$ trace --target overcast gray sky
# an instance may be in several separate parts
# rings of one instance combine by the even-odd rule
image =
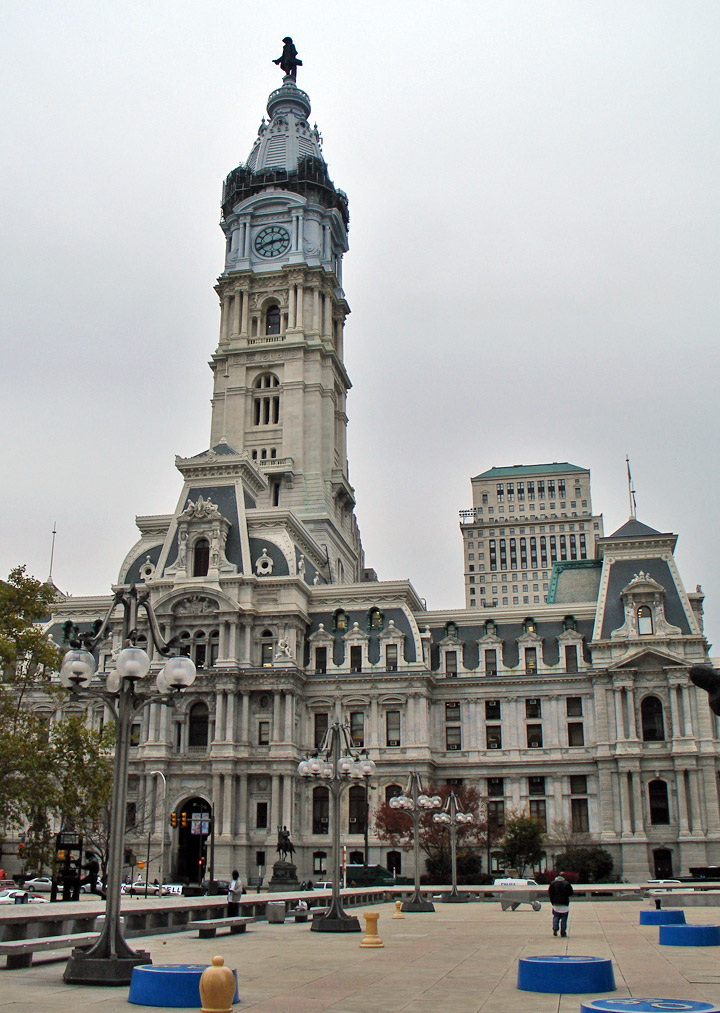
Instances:
[[[473,2],[306,2],[6,0],[2,7],[2,399],[0,573],[22,561],[41,579],[48,574],[51,528],[58,521],[54,579],[70,594],[106,593],[136,535],[135,514],[172,512],[181,487],[173,456],[195,454],[208,447],[211,379],[206,363],[216,344],[219,316],[213,285],[222,267],[223,239],[218,223],[222,178],[249,154],[269,92],[281,83],[272,61],[289,33],[304,61],[297,82],[310,94],[332,179],[350,195],[351,231],[343,281],[352,311],[346,330],[347,365],[354,385],[349,401],[349,454],[367,560],[383,579],[409,577],[431,608],[463,606],[463,583],[458,511],[471,505],[470,477],[494,465],[568,460],[592,470],[593,500],[609,534],[629,516],[624,455],[630,454],[641,521],[680,534],[677,556],[686,587],[703,584],[710,640],[720,622],[720,564],[717,533],[720,148],[720,4],[713,0]]]

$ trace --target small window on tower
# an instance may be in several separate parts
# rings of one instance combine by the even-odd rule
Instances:
[[[269,335],[275,335],[280,334],[280,326],[281,322],[280,309],[278,305],[273,305],[268,308],[266,315],[266,325],[265,332]]]

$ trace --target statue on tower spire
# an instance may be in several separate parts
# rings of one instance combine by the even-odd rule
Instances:
[[[296,47],[294,46],[292,38],[286,36],[283,40],[284,46],[281,57],[272,61],[274,64],[279,65],[285,74],[295,80],[296,76],[297,67],[302,65],[302,61],[298,57]]]

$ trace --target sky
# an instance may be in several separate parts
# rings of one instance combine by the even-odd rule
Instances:
[[[297,83],[310,94],[332,180],[349,194],[351,222],[343,285],[352,311],[345,330],[346,363],[353,385],[348,401],[350,474],[367,561],[382,579],[408,578],[432,609],[463,607],[463,568],[458,511],[471,506],[470,477],[495,465],[564,461],[591,468],[593,503],[609,534],[629,517],[625,456],[630,455],[640,521],[679,535],[676,557],[686,588],[706,591],[706,633],[712,642],[720,632],[720,562],[716,505],[720,490],[717,411],[720,238],[720,5],[716,1],[448,0],[242,3],[225,0],[8,0],[1,8],[1,243],[0,472],[3,494],[0,573],[21,563],[42,580],[49,575],[52,525],[58,524],[52,577],[63,591],[76,595],[107,593],[137,535],[135,515],[173,512],[182,484],[173,460],[208,448],[211,378],[207,363],[218,341],[219,311],[213,287],[223,264],[224,239],[218,224],[222,179],[249,154],[269,94],[282,80],[272,63],[290,34],[304,62]]]

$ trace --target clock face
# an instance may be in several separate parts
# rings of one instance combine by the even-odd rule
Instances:
[[[280,255],[286,251],[290,245],[290,236],[287,230],[281,226],[274,225],[263,228],[255,238],[254,244],[256,252],[261,256],[267,258],[272,258]]]

